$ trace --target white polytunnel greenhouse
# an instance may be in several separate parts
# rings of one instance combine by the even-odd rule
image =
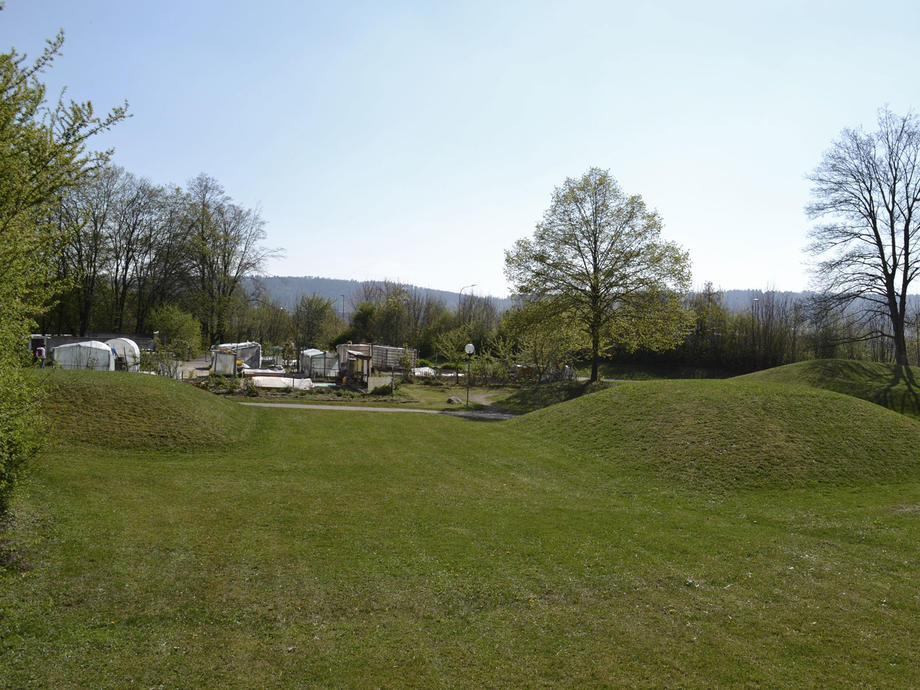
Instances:
[[[63,369],[80,370],[115,371],[116,355],[111,346],[101,341],[88,341],[56,346],[53,350],[52,357],[56,365]]]
[[[120,337],[107,340],[105,344],[115,349],[116,361],[116,369],[137,372],[140,368],[140,349],[136,342],[130,339]]]

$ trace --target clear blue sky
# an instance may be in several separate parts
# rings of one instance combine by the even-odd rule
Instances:
[[[503,274],[504,250],[534,230],[556,186],[594,166],[608,168],[627,193],[638,193],[664,217],[666,237],[690,250],[695,285],[710,281],[722,288],[804,289],[808,282],[805,258],[809,185],[805,177],[844,127],[873,126],[877,109],[886,104],[899,114],[920,106],[920,2],[557,2],[293,2],[70,0],[8,0],[0,16],[0,48],[35,54],[62,27],[67,35],[63,56],[46,78],[54,90],[66,84],[70,98],[92,101],[99,111],[128,99],[133,117],[96,143],[116,149],[114,162],[157,183],[182,184],[202,171],[218,179],[239,204],[261,207],[270,245],[286,252],[267,266],[267,274],[394,280],[454,291],[474,282],[476,294],[508,294]]]

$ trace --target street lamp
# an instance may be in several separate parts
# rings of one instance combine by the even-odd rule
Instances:
[[[459,317],[459,312],[462,306],[462,293],[464,289],[476,287],[479,284],[472,284],[461,287],[458,296],[458,315]]]
[[[760,299],[754,296],[751,306],[752,322],[751,328],[752,332],[752,340],[751,344],[752,350],[752,361],[754,369],[757,369],[758,355],[759,355],[757,343],[758,337],[757,331],[758,321],[757,310]]]
[[[467,386],[466,407],[469,408],[470,377],[470,368],[471,358],[475,351],[475,346],[471,343],[467,343],[464,349],[466,353],[468,362],[467,381]]]

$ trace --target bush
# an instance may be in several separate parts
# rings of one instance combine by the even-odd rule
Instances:
[[[195,380],[195,385],[214,394],[237,394],[242,392],[243,383],[241,379],[235,377],[215,375],[211,374],[206,377],[201,377]]]
[[[174,352],[179,359],[187,360],[195,358],[201,350],[201,328],[197,319],[174,304],[165,304],[157,308],[152,314],[150,320],[152,325],[159,333],[159,339],[165,347]]]

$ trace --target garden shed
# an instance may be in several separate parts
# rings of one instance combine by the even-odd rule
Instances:
[[[336,352],[325,352],[318,349],[313,348],[302,350],[300,354],[299,364],[300,372],[310,377],[317,378],[338,378],[340,369],[339,356]]]
[[[367,343],[359,344],[348,343],[337,345],[337,351],[340,365],[344,370],[344,363],[356,354],[360,354],[370,358],[372,368],[378,371],[382,370],[407,369],[417,366],[417,349],[409,347],[399,347]]]

